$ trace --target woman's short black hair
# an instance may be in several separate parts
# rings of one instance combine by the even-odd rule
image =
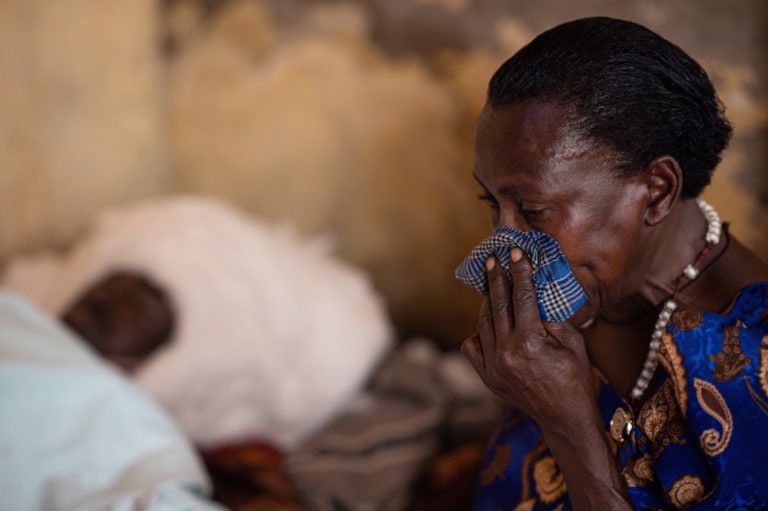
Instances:
[[[733,131],[724,114],[723,108],[705,71],[681,49],[643,26],[631,22],[604,17],[593,17],[568,22],[542,33],[503,64],[492,77],[488,91],[488,105],[493,109],[499,109],[531,99],[556,102],[564,107],[571,127],[582,136],[611,147],[622,157],[621,168],[628,173],[640,172],[656,157],[669,154],[676,159],[683,172],[683,197],[696,197],[707,186]]]

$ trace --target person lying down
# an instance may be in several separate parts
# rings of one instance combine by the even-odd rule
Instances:
[[[79,336],[78,340],[89,346],[102,359],[129,375],[133,374],[160,349],[167,347],[172,337],[176,314],[166,292],[141,274],[121,271],[109,275],[89,288],[61,314],[61,322]],[[283,467],[283,454],[260,439],[252,439],[242,444],[217,446],[197,451],[211,480],[211,496],[217,502],[232,510],[265,507],[279,511],[305,511],[298,488],[290,479]],[[203,378],[206,371],[205,364],[198,368]]]
[[[383,305],[364,274],[330,256],[329,251],[321,242],[301,240],[285,228],[264,225],[221,203],[207,199],[184,197],[148,201],[109,211],[99,218],[87,235],[64,254],[44,254],[14,259],[0,279],[2,285],[23,295],[50,316],[62,319],[56,336],[77,340],[91,359],[96,353],[124,372],[168,412],[191,443],[203,450],[256,440],[279,451],[290,451],[347,404],[391,345],[393,331]],[[80,413],[56,407],[38,413],[41,425],[48,425],[61,413],[75,417]],[[297,314],[295,308],[297,297],[314,305]],[[111,425],[92,428],[97,435],[112,436]],[[52,385],[50,395],[76,390],[71,387]],[[4,338],[0,349],[12,341]]]
[[[134,384],[105,363],[58,320],[44,313],[15,293],[0,289],[0,446],[0,490],[4,509],[25,510],[152,510],[222,510],[204,497],[210,490],[208,479],[190,443],[169,416]]]
[[[12,260],[0,283],[24,295],[50,315],[60,317],[88,340],[99,336],[100,350],[130,369],[132,353],[118,351],[135,342],[148,354],[141,366],[132,368],[135,381],[168,410],[195,444],[205,448],[257,437],[288,451],[333,415],[357,392],[372,369],[392,344],[392,328],[384,306],[365,274],[332,256],[323,241],[302,239],[286,227],[269,225],[214,199],[187,196],[153,199],[112,209],[99,216],[84,236],[66,254],[36,254]],[[104,296],[121,291],[121,305],[105,316],[99,312]],[[313,305],[296,312],[296,301]],[[141,342],[129,336],[147,336]]]

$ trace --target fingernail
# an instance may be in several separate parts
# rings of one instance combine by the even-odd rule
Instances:
[[[486,261],[486,267],[487,271],[491,271],[495,266],[496,265],[496,261],[494,257],[489,257]]]
[[[521,249],[517,247],[514,247],[510,252],[510,260],[515,263],[521,260],[523,255],[523,253]]]

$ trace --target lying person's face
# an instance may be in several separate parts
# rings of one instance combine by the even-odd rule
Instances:
[[[505,225],[521,230],[537,230],[547,233],[559,242],[576,278],[588,296],[588,302],[570,321],[577,326],[596,316],[601,308],[616,302],[637,287],[641,276],[634,270],[643,247],[643,195],[648,191],[640,178],[620,176],[615,170],[617,158],[612,151],[582,139],[568,131],[562,109],[554,104],[529,101],[498,110],[486,107],[479,118],[475,135],[475,176],[491,206],[494,226]]]
[[[128,371],[132,371],[160,346],[169,340],[173,327],[174,315],[168,301],[159,289],[140,276],[127,273],[118,273],[106,278],[90,288],[63,314],[62,320],[92,346],[100,355]]]

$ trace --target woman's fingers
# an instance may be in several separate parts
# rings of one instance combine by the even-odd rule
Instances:
[[[563,412],[562,405],[555,397],[573,395],[570,389],[584,389],[584,385],[573,385],[581,381],[593,382],[581,335],[567,323],[544,324],[540,317],[531,264],[520,248],[513,248],[510,254],[510,271],[512,283],[495,258],[490,258],[486,267],[490,295],[483,301],[476,334],[463,342],[461,350],[487,386],[507,403],[517,407],[541,423],[558,421]]]
[[[533,333],[546,334],[539,312],[537,297],[533,282],[533,273],[529,260],[520,248],[515,247],[510,252],[510,271],[512,278],[512,297],[514,313],[514,321],[519,333]]]
[[[483,360],[483,365],[485,365],[485,360],[495,352],[496,342],[494,324],[494,320],[492,316],[489,298],[486,297],[483,301],[478,322],[476,337],[479,351]]]
[[[490,309],[493,319],[494,331],[497,336],[506,337],[512,334],[514,326],[512,299],[510,292],[510,283],[502,267],[498,263],[495,257],[490,257],[486,263],[487,275],[489,291]]]
[[[476,371],[482,376],[484,372],[485,363],[480,340],[478,335],[476,334],[463,341],[461,346],[461,350],[464,355],[469,361]]]
[[[582,352],[585,349],[583,339],[580,333],[572,326],[567,322],[561,322],[559,323],[544,323],[544,327],[550,337],[554,339],[563,346],[571,350]]]

